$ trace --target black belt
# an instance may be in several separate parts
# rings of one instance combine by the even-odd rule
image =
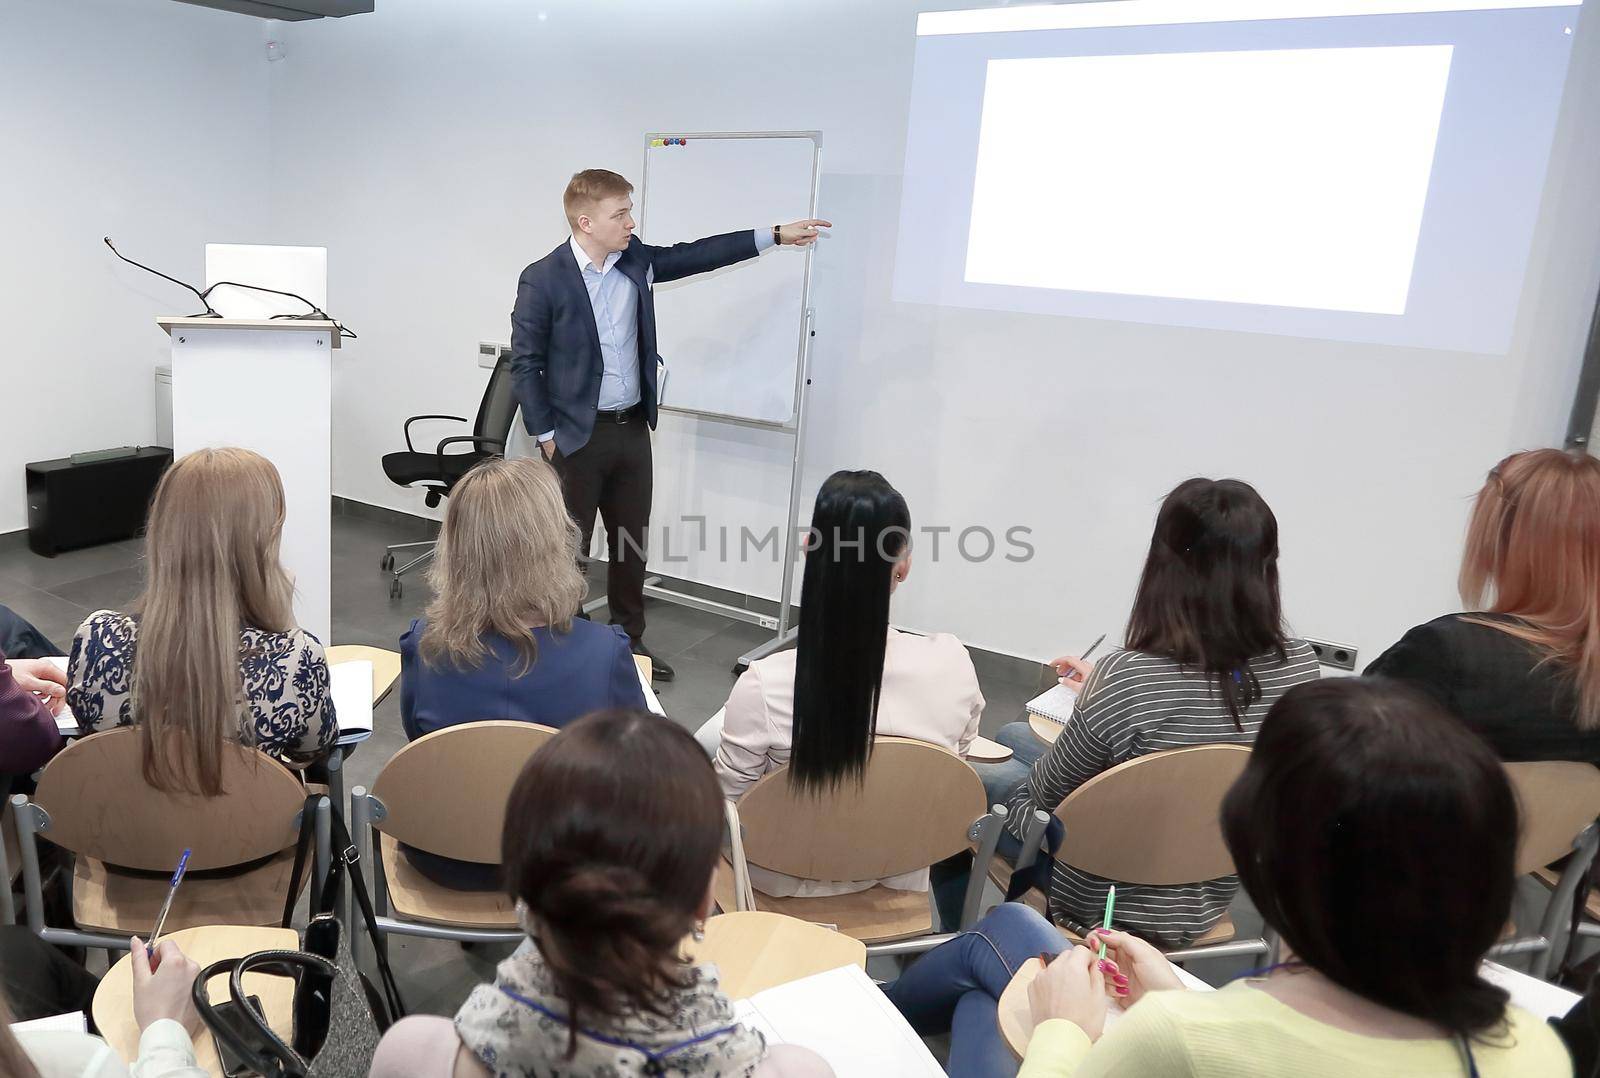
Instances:
[[[596,410],[596,422],[606,422],[618,424],[625,424],[636,419],[642,419],[644,415],[643,404],[636,404],[628,408],[617,410]]]

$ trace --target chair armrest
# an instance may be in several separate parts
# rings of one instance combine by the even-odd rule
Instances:
[[[453,444],[464,443],[492,447],[503,455],[505,447],[503,442],[498,440],[469,435],[447,437],[440,441],[436,448],[436,455],[438,459],[438,473],[442,478],[445,474],[445,448]]]
[[[416,452],[411,440],[410,431],[411,427],[415,422],[423,420],[450,420],[458,422],[469,422],[463,417],[440,414],[427,414],[409,417],[404,424],[404,434],[408,452]]]

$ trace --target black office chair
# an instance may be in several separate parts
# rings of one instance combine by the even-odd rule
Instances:
[[[424,489],[426,506],[435,508],[467,471],[484,460],[503,455],[517,407],[507,358],[501,357],[491,374],[477,413],[472,434],[452,436],[441,440],[432,452],[418,452],[411,442],[411,425],[422,420],[450,420],[465,423],[465,417],[446,415],[419,415],[406,419],[404,429],[407,451],[384,454],[381,465],[386,476],[398,486]],[[383,572],[392,573],[389,598],[398,600],[402,594],[401,576],[434,558],[435,540],[389,545],[380,562]],[[395,551],[425,548],[421,554],[396,568]],[[447,446],[469,443],[473,448],[464,452],[445,453]]]

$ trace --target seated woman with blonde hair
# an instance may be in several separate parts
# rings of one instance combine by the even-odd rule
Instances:
[[[165,473],[152,500],[146,535],[146,586],[129,613],[104,610],[92,614],[77,630],[69,657],[67,701],[84,733],[134,724],[141,730],[144,778],[158,789],[221,795],[222,755],[226,742],[243,742],[289,763],[308,763],[327,754],[338,734],[322,642],[294,624],[292,582],[278,559],[286,502],[276,467],[255,452],[237,448],[213,448],[186,454]],[[180,734],[183,752],[163,751]]]
[[[402,658],[402,722],[409,739],[456,724],[501,718],[559,727],[587,713],[613,707],[645,708],[643,690],[624,630],[574,617],[587,587],[577,567],[578,528],[566,511],[556,471],[541,459],[496,459],[475,466],[454,488],[428,576],[436,597],[400,639]]]

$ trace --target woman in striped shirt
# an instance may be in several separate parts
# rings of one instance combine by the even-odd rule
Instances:
[[[1059,738],[1007,800],[1016,834],[1037,809],[1051,814],[1075,789],[1099,773],[1137,757],[1178,748],[1217,743],[1252,744],[1265,713],[1289,687],[1318,678],[1318,663],[1308,643],[1285,636],[1279,595],[1277,522],[1256,489],[1241,481],[1196,478],[1180,484],[1162,503],[1128,625],[1126,644],[1093,667],[1071,656],[1056,661],[1066,683],[1078,689],[1078,702]],[[1172,886],[1117,885],[1115,924],[1165,947],[1184,947],[1220,920],[1238,888],[1236,876]],[[1099,924],[1110,882],[1059,862],[1051,869],[1049,908],[1053,921],[1080,931]]]

